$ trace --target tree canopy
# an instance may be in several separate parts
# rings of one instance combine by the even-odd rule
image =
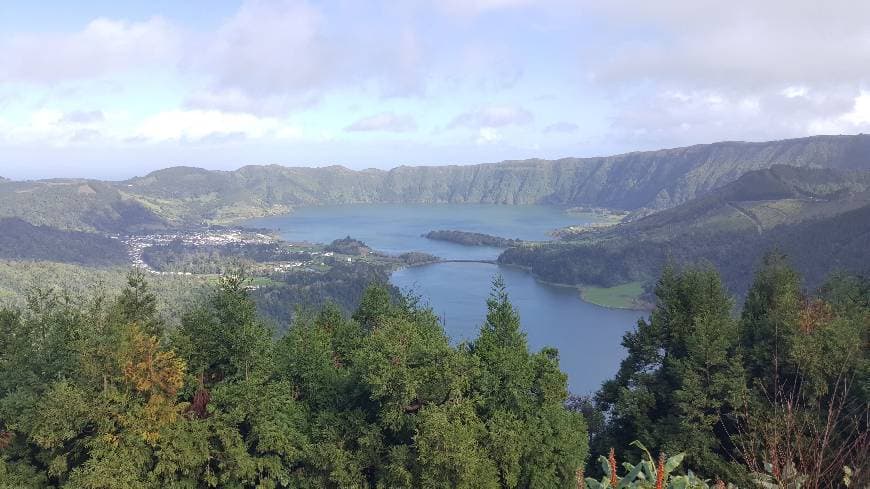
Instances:
[[[583,416],[566,409],[567,383],[554,350],[529,352],[518,318],[500,280],[495,283],[487,317],[479,338],[468,344],[452,344],[434,313],[408,298],[396,298],[381,286],[370,287],[352,318],[331,304],[317,311],[299,311],[288,331],[278,338],[258,316],[243,275],[226,275],[207,299],[188,311],[177,328],[166,329],[156,316],[155,298],[140,274],[130,274],[128,286],[115,297],[100,296],[77,299],[48,291],[34,292],[26,308],[0,310],[0,487],[120,488],[125,487],[572,487],[575,472],[587,456],[587,435]]]

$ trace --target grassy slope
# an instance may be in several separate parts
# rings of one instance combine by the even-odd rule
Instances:
[[[113,184],[103,182],[84,180],[47,180],[31,182],[0,182],[0,218],[7,217],[19,218],[37,226],[44,225],[61,229],[87,231],[98,231],[108,233],[118,233],[164,227],[164,219],[145,207],[136,200],[125,197]]]
[[[640,300],[641,296],[644,292],[643,283],[639,281],[636,281],[616,286],[610,287],[582,286],[580,289],[581,296],[584,301],[604,307],[624,309],[642,309],[644,306]]]

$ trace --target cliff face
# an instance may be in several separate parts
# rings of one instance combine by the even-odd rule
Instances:
[[[290,168],[275,166],[251,166],[232,172],[209,172],[204,170],[176,168],[159,171],[127,182],[132,193],[146,197],[201,199],[208,194],[223,202],[248,201],[252,206],[354,203],[470,203],[587,205],[627,209],[651,208],[658,209],[673,207],[735,180],[748,171],[783,165],[845,169],[870,169],[870,135],[827,136],[759,143],[727,142],[606,157],[511,161],[494,164],[459,166],[398,167],[388,171],[371,170],[355,171],[336,166],[323,168]]]
[[[604,207],[629,210],[659,210],[674,207],[738,179],[744,173],[777,165],[842,169],[870,169],[870,135],[824,136],[759,143],[727,142],[606,157],[511,161],[501,163],[460,166],[398,167],[388,171],[374,170],[353,171],[339,166],[319,168],[293,168],[278,166],[250,166],[228,172],[185,167],[169,168],[123,182],[101,182],[77,180],[26,182],[0,182],[0,216],[20,217],[32,223],[71,229],[119,231],[183,223],[219,222],[289,212],[294,206],[357,203],[459,203],[538,204]]]
[[[402,201],[479,202],[514,204],[545,203],[564,205],[588,205],[632,210],[645,207],[660,209],[678,205],[735,180],[748,171],[767,168],[777,164],[807,167],[819,167],[845,169],[870,169],[870,136],[820,137],[763,143],[722,143],[598,158],[572,158],[552,161],[534,160],[462,167],[399,168],[389,172],[383,189],[396,192]]]

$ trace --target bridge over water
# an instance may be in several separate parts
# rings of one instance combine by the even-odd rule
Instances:
[[[496,260],[467,259],[466,259],[443,259],[433,263],[474,263],[493,264],[497,264]]]

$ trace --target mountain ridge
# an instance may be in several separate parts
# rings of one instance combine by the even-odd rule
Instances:
[[[820,135],[764,141],[723,140],[710,143],[699,143],[686,146],[678,146],[649,150],[637,150],[609,155],[600,155],[584,157],[563,157],[550,159],[542,158],[509,159],[496,162],[489,162],[470,164],[461,164],[451,163],[428,165],[412,165],[402,164],[384,169],[372,167],[356,170],[340,164],[334,164],[319,166],[310,166],[286,165],[274,163],[262,164],[247,164],[233,170],[210,170],[202,167],[187,165],[177,165],[151,171],[143,176],[132,177],[123,181],[145,178],[153,174],[175,169],[183,169],[200,170],[205,172],[232,173],[248,169],[266,168],[315,170],[320,169],[336,169],[359,173],[388,173],[395,170],[403,169],[426,168],[478,167],[508,164],[531,163],[549,163],[570,160],[589,160],[624,157],[669,151],[682,150],[689,150],[698,148],[720,146],[757,146],[789,142],[810,142],[814,140],[845,138],[861,138],[870,136],[862,133],[851,135]]]
[[[400,166],[387,170],[353,170],[337,165],[317,168],[249,165],[233,171],[196,170],[180,176],[175,169],[160,170],[124,182],[132,194],[146,200],[169,197],[194,200],[212,199],[208,218],[221,218],[221,208],[243,203],[250,207],[361,203],[462,203],[588,205],[633,210],[670,208],[734,180],[745,172],[782,164],[795,166],[870,170],[870,135],[859,134],[852,136],[822,136],[766,142],[724,142],[652,151],[626,153],[609,157],[511,160],[474,165]],[[224,202],[217,202],[207,194],[221,191]]]
[[[625,154],[606,157],[514,160],[474,165],[420,166],[400,166],[387,170],[352,170],[339,165],[323,167],[288,167],[277,165],[249,165],[230,171],[181,166],[167,168],[122,181],[70,180],[18,182],[0,182],[0,217],[20,217],[35,224],[48,224],[71,229],[107,231],[134,230],[145,226],[235,222],[248,218],[292,212],[293,207],[332,204],[382,203],[535,204],[606,207],[643,213],[675,207],[738,179],[744,173],[781,164],[795,166],[851,170],[870,169],[870,134],[822,136],[764,142],[723,142]],[[70,192],[62,193],[52,186],[88,185],[104,198],[101,204],[88,203],[89,196]],[[84,210],[111,216],[105,223],[91,223]],[[47,216],[42,212],[27,211],[22,202],[56,209]],[[127,226],[118,207],[138,216],[140,222]],[[52,217],[59,211],[70,215],[62,219]],[[36,195],[25,196],[21,189]]]

